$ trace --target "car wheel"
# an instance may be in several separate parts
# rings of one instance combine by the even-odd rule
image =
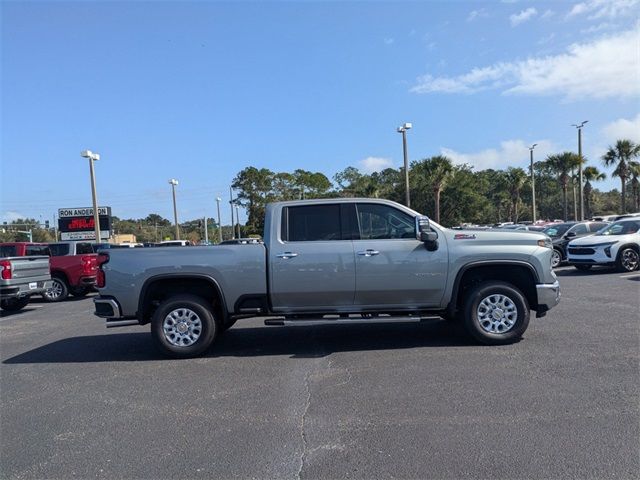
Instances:
[[[583,271],[587,271],[591,269],[593,265],[589,264],[582,264],[580,265],[574,265],[577,270]]]
[[[554,268],[558,267],[561,264],[562,260],[562,255],[557,249],[553,249],[552,253],[551,262],[551,267]]]
[[[65,280],[60,277],[52,277],[52,285],[43,295],[44,299],[49,302],[59,302],[64,300],[68,297],[69,293],[69,288],[67,285]]]
[[[528,327],[530,314],[527,300],[519,289],[509,283],[494,281],[488,281],[477,286],[471,290],[465,304],[465,326],[469,334],[482,343],[490,345],[500,345],[512,343],[519,340]]]
[[[70,288],[70,293],[75,297],[83,297],[87,295],[89,291],[89,287],[72,287],[74,288]]]
[[[5,311],[14,312],[21,310],[23,308],[29,303],[30,297],[26,296],[27,297],[5,299],[0,302],[0,308]]]
[[[196,356],[204,352],[213,342],[220,329],[219,325],[214,316],[210,305],[201,297],[183,294],[170,297],[162,302],[153,315],[151,323],[151,333],[157,347],[163,354],[176,358],[187,358]]]
[[[617,266],[620,271],[627,272],[631,272],[639,268],[640,262],[640,255],[637,250],[631,247],[625,247],[619,252],[617,260]]]

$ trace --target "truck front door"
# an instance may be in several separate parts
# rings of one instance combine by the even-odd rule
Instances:
[[[350,217],[344,214],[346,205],[336,204],[329,204],[283,207],[281,217],[281,230],[278,240],[269,246],[269,284],[273,311],[302,310],[335,310],[353,305],[355,289],[355,263],[352,233],[354,226],[350,224]]]
[[[446,244],[442,240],[437,251],[428,251],[423,243],[416,239],[415,218],[398,209],[388,205],[372,203],[358,203],[356,207],[360,234],[360,240],[354,240],[356,264],[356,284],[355,305],[382,308],[386,307],[403,309],[439,306],[445,289],[448,263]]]

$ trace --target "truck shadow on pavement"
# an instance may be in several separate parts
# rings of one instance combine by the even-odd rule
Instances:
[[[472,347],[481,348],[468,337],[461,326],[443,321],[434,321],[419,323],[360,325],[329,325],[305,327],[294,326],[286,327],[242,327],[242,320],[218,339],[203,358],[230,357],[287,356],[291,358],[319,358],[338,352],[439,347]],[[139,333],[123,333],[74,337],[53,342],[4,360],[3,364],[123,362],[166,360],[154,347],[149,332]]]

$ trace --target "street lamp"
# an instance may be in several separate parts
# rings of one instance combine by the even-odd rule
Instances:
[[[94,224],[95,232],[95,240],[97,244],[101,241],[100,234],[100,229],[98,207],[96,188],[95,176],[94,167],[94,161],[100,160],[100,155],[89,150],[85,150],[81,152],[81,157],[89,159],[90,173],[93,207]]]
[[[167,182],[172,186],[173,206],[174,211],[175,233],[175,239],[178,240],[180,239],[179,233],[178,218],[177,214],[176,197],[175,187],[178,185],[178,181],[175,179],[171,179]]]
[[[239,218],[239,204],[237,203],[235,203],[236,217],[236,219],[238,227],[238,238],[241,238],[241,230]]]
[[[534,144],[529,148],[530,152],[530,158],[531,180],[532,202],[532,221],[534,225],[536,222],[536,208],[535,185],[534,166],[533,155],[533,151],[537,144]]]
[[[217,197],[216,200],[217,206],[218,226],[218,233],[219,243],[223,242],[222,235],[221,221],[220,208],[220,202],[223,200],[219,197]]]
[[[230,185],[229,189],[230,195],[230,199],[229,204],[230,202],[231,216],[232,235],[232,239],[235,239],[235,231],[234,210],[234,203],[232,187]]]
[[[578,155],[580,159],[579,172],[579,186],[580,208],[580,220],[584,220],[584,209],[583,186],[583,171],[582,142],[582,129],[587,122],[588,124],[588,120],[587,120],[578,125],[576,124],[571,125],[577,128],[578,132]]]
[[[404,123],[402,126],[397,128],[397,132],[402,134],[403,142],[404,167],[405,173],[405,202],[407,207],[410,207],[410,202],[409,179],[409,174],[408,155],[407,148],[406,131],[412,128],[412,123]]]

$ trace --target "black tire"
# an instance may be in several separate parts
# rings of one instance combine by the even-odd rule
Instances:
[[[579,265],[574,265],[574,267],[578,270],[583,271],[587,271],[591,269],[593,265],[589,264],[581,264]]]
[[[552,268],[556,268],[560,266],[563,261],[563,256],[561,251],[555,248],[552,250],[551,265]]]
[[[69,288],[64,278],[57,276],[53,276],[52,279],[53,283],[52,288],[43,293],[43,297],[45,301],[50,302],[59,302],[64,300],[68,297],[69,293]]]
[[[220,330],[219,322],[215,318],[210,304],[202,298],[194,295],[180,294],[164,300],[154,312],[151,323],[151,332],[155,345],[163,354],[175,358],[190,358],[201,354],[208,349],[215,339]],[[175,312],[172,319],[169,315]]]
[[[467,332],[474,338],[481,343],[489,345],[501,345],[513,343],[520,339],[528,327],[530,315],[528,302],[520,290],[508,283],[497,281],[486,281],[471,289],[465,303],[464,314],[464,321]],[[488,312],[486,317],[480,317],[479,312],[483,309]],[[505,326],[503,322],[507,322],[514,321],[509,327]],[[495,318],[489,307],[494,308]]]
[[[618,270],[622,272],[632,272],[638,269],[640,265],[640,255],[637,249],[630,247],[623,247],[619,252],[616,261],[616,265]]]
[[[0,303],[0,309],[10,312],[15,312],[20,310],[26,306],[29,302],[30,298],[31,297],[27,296],[26,297],[16,298],[3,299]]]
[[[90,287],[71,287],[70,290],[71,295],[75,297],[81,297],[79,298],[86,296],[89,292],[90,291]]]

